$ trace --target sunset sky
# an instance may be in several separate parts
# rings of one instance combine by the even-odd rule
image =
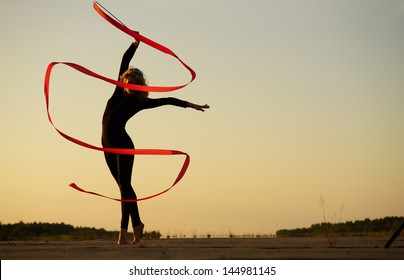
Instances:
[[[184,0],[102,0],[102,4],[130,28],[170,48],[197,72],[197,79],[184,89],[169,93],[150,93],[151,97],[171,96],[201,104],[209,103],[211,109],[203,113],[188,109],[167,107],[141,112],[128,122],[127,129],[137,148],[156,148],[181,150],[191,155],[191,164],[183,180],[167,194],[138,204],[146,231],[159,230],[163,235],[242,234],[271,234],[280,229],[302,227],[324,221],[319,197],[325,198],[324,210],[327,221],[334,222],[404,215],[404,0],[252,0],[248,1]],[[36,0],[23,2],[2,0],[0,21],[2,80],[0,84],[1,175],[0,202],[0,223],[33,222],[63,223],[118,231],[120,223],[120,206],[118,202],[81,193],[67,187],[72,181],[89,190],[119,198],[119,190],[107,167],[102,153],[77,146],[60,137],[47,120],[43,90],[45,69],[51,61],[67,61],[77,63],[107,77],[116,79],[121,57],[133,39],[103,20],[92,8],[92,1],[63,1]],[[64,132],[95,145],[100,145],[102,112],[115,86],[85,76],[65,66],[56,66],[52,75],[51,90],[51,111],[56,125]],[[149,157],[136,156],[132,182],[139,197],[150,195],[170,186],[178,173],[184,157]],[[189,73],[175,60],[141,43],[131,64],[144,70],[150,85],[175,85],[189,81]]]

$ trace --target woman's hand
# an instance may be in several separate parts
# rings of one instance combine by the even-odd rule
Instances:
[[[208,109],[211,107],[208,104],[202,105],[195,104],[188,102],[187,107],[193,108],[193,109],[204,112],[206,110],[204,109]]]
[[[137,47],[139,45],[140,41],[138,41],[135,37],[134,40],[133,44]],[[139,34],[139,31],[135,31],[135,32]]]

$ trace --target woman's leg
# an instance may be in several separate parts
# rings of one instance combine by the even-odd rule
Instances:
[[[104,156],[108,167],[111,173],[118,185],[119,185],[118,174],[118,165],[117,156],[116,154],[108,153],[104,153]]]
[[[121,226],[119,235],[118,240],[118,244],[128,244],[127,235],[127,231],[129,219],[129,212],[125,210],[124,204],[125,203],[121,202]],[[119,181],[118,162],[118,158],[116,154],[108,153],[104,153],[105,158],[110,171],[112,175],[116,181],[119,187]],[[122,191],[121,193],[121,198],[122,196]]]
[[[132,187],[131,182],[132,169],[134,160],[134,155],[118,155],[118,163],[119,183],[121,190],[121,195],[123,199],[129,199],[133,200],[138,199]],[[138,243],[143,236],[143,230],[144,226],[140,218],[137,202],[123,202],[123,214],[129,218],[129,214],[130,216],[134,233],[134,241],[131,243]],[[121,228],[128,228],[128,223],[124,224],[121,224]],[[124,220],[128,222],[128,219]]]
[[[117,155],[118,160],[118,179],[121,192],[121,198],[124,199],[133,200],[137,199],[136,193],[134,191],[131,184],[132,171],[134,159],[134,155]],[[141,222],[137,202],[122,202],[122,210],[123,216],[128,218],[121,224],[121,228],[128,228],[129,215],[130,216],[133,227],[138,226]]]
[[[121,194],[121,199],[133,200],[138,199],[133,189],[131,183],[132,172],[134,160],[134,155],[126,155],[105,153],[105,157],[110,170],[112,174],[119,186]],[[144,226],[141,222],[137,202],[121,202],[121,210],[122,214],[121,223],[121,232],[127,230],[130,218],[134,229],[135,239],[137,243],[142,236]],[[130,148],[134,149],[134,145],[128,134],[113,140],[119,140],[116,146]]]

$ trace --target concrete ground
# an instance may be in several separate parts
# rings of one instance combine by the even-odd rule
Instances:
[[[136,245],[118,245],[113,241],[98,240],[94,241],[30,241],[0,242],[0,260],[20,260],[24,259],[41,260],[167,260],[177,260],[181,259],[188,260],[213,260],[226,259],[265,260],[269,259],[278,260],[366,260],[404,260],[404,239],[400,235],[388,250],[383,247],[389,238],[383,237],[337,237],[336,248],[330,248],[326,238],[313,238],[309,237],[299,238],[197,238],[171,239],[154,239],[144,240],[142,246]]]

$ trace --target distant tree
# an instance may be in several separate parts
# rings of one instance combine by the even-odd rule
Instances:
[[[114,231],[107,231],[103,228],[99,229],[86,227],[75,227],[62,223],[25,223],[21,221],[21,222],[14,224],[2,224],[0,221],[0,240],[3,241],[32,240],[84,240],[107,239],[115,239],[118,233]],[[161,238],[160,232],[156,231],[146,232],[144,234],[144,238]]]
[[[286,229],[282,229],[277,231],[276,236],[281,237],[294,237],[317,236],[323,236],[327,234],[332,230],[333,235],[343,236],[366,235],[383,235],[388,236],[392,234],[404,221],[404,217],[386,217],[384,218],[371,220],[367,218],[367,219],[359,221],[350,221],[343,223],[337,223],[333,224],[329,223],[314,224],[307,228],[301,228],[288,230]]]
[[[160,232],[156,231],[151,231],[153,232],[145,232],[144,234],[144,238],[147,239],[157,239],[161,238],[161,236]]]

